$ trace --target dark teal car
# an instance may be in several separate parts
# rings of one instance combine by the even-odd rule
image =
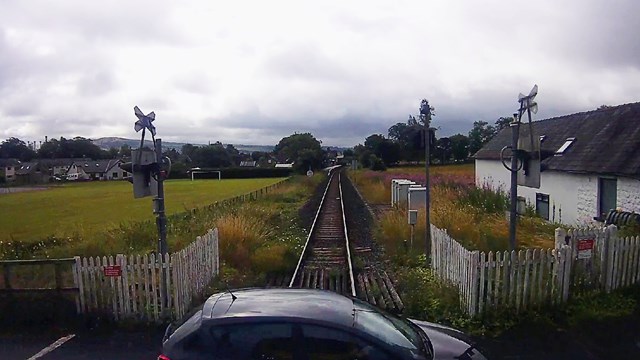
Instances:
[[[233,359],[294,359],[306,360],[343,359],[347,360],[420,359],[486,359],[464,334],[454,329],[430,323],[404,319],[382,311],[360,300],[343,296],[329,291],[302,289],[247,289],[213,295],[189,318],[172,333],[169,328],[163,342],[163,353],[158,360]]]

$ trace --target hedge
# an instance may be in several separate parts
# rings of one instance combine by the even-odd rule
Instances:
[[[287,177],[291,175],[293,169],[287,168],[241,168],[238,167],[234,168],[210,169],[202,169],[202,171],[221,171],[221,175],[222,179],[260,178],[281,177]],[[196,179],[218,179],[218,172],[214,173],[199,173],[195,175]],[[191,173],[175,172],[170,172],[170,179],[191,178]]]

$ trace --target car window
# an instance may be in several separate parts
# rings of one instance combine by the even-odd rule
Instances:
[[[418,332],[413,328],[406,321],[395,316],[373,307],[367,303],[354,298],[355,321],[357,327],[375,336],[392,345],[404,348],[415,354],[425,357],[428,355],[423,340]]]
[[[300,344],[304,350],[305,356],[305,360],[326,360],[330,359],[347,360],[385,360],[394,359],[385,350],[358,337],[347,332],[322,326],[308,325],[301,325],[303,338]]]
[[[201,337],[191,346],[192,353],[204,353],[211,356],[210,359],[232,359],[289,360],[293,359],[293,345],[290,325],[285,323],[268,323],[266,324],[240,324],[216,326],[209,328],[207,339]],[[187,349],[187,343],[185,343],[185,352]]]

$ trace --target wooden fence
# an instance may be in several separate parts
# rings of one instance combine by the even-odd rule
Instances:
[[[609,292],[615,289],[640,282],[640,238],[621,238],[617,236],[617,230],[615,226],[600,229],[585,229],[565,231],[561,229],[556,230],[556,249],[529,249],[516,251],[490,252],[469,251],[443,231],[432,226],[432,267],[437,275],[458,287],[463,308],[472,316],[488,310],[508,307],[517,310],[566,302],[572,293],[586,289],[597,289]]]
[[[176,253],[161,256],[156,254],[131,256],[122,255],[84,258],[75,257],[74,275],[79,291],[79,305],[80,313],[98,313],[113,317],[117,320],[128,318],[151,321],[160,321],[168,318],[179,319],[188,311],[193,297],[202,295],[206,286],[219,273],[218,236],[217,230],[211,230],[206,234],[198,238],[186,248]],[[163,302],[163,294],[166,288],[167,299]]]

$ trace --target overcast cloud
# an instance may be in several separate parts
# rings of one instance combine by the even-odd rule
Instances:
[[[311,132],[326,145],[353,146],[372,133],[386,134],[388,127],[418,112],[419,100],[426,97],[436,109],[435,126],[440,127],[439,136],[468,132],[476,119],[492,122],[517,110],[517,92],[526,93],[536,82],[540,87],[538,119],[636,101],[640,92],[639,0],[530,0],[328,1],[142,1],[0,0],[0,140],[13,136],[35,141],[45,137],[90,137],[117,136],[135,138],[133,108],[136,104],[145,112],[155,111],[158,133],[164,140],[198,143],[218,141],[241,144],[272,144],[295,132]]]

